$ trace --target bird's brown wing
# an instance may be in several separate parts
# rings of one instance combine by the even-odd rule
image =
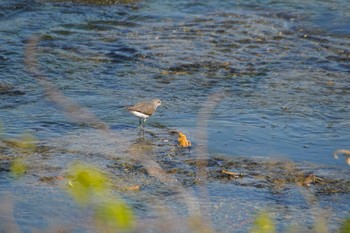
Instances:
[[[143,113],[148,115],[152,115],[153,114],[155,110],[154,105],[150,102],[141,102],[139,103],[138,103],[134,105],[127,108],[128,111],[135,111]]]

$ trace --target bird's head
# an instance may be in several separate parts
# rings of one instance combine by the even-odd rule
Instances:
[[[160,106],[161,104],[161,100],[159,99],[154,99],[152,100],[156,107]]]

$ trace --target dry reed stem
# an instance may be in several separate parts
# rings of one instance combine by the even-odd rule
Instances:
[[[195,149],[197,172],[196,174],[197,180],[201,185],[199,187],[201,191],[199,197],[201,202],[206,203],[210,203],[209,195],[208,190],[205,185],[207,178],[207,174],[206,170],[207,168],[208,150],[207,145],[208,147],[208,136],[207,132],[209,121],[210,116],[214,109],[217,105],[225,96],[225,92],[220,92],[212,94],[208,97],[207,101],[204,102],[198,114],[197,121],[196,137],[198,142],[200,143]],[[202,214],[202,222],[205,222],[206,224],[208,232],[215,232],[208,226],[212,226],[210,219],[209,221],[209,216],[205,216]],[[210,209],[206,209],[203,207],[209,205],[201,205],[201,212],[204,213],[210,213]]]
[[[40,36],[35,36],[28,40],[25,49],[25,57],[24,62],[28,69],[38,82],[44,89],[49,100],[53,102],[62,108],[64,113],[72,120],[78,123],[83,123],[102,130],[107,130],[108,128],[107,124],[100,120],[87,109],[82,107],[78,104],[73,101],[69,98],[65,96],[58,90],[55,87],[51,82],[38,71],[37,66],[36,54],[37,50],[37,46],[40,40]]]
[[[200,143],[195,149],[195,153],[197,161],[197,169],[198,167],[197,175],[197,179],[201,181],[206,181],[206,174],[205,169],[207,165],[205,161],[208,159],[208,149],[207,151],[208,139],[207,132],[209,119],[213,110],[216,106],[225,96],[225,92],[220,92],[210,95],[206,102],[203,103],[201,108],[198,114],[197,121],[196,138]]]
[[[0,232],[7,233],[19,233],[21,232],[18,225],[16,223],[16,219],[15,221],[13,210],[14,212],[14,202],[12,197],[12,194],[6,194],[4,197],[0,198]]]

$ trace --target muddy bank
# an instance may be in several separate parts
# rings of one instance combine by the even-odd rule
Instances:
[[[157,129],[156,131],[147,131],[140,139],[139,135],[126,144],[124,139],[123,145],[112,148],[107,148],[113,146],[104,140],[106,146],[99,149],[98,141],[90,148],[81,144],[84,140],[103,140],[95,138],[98,134],[83,135],[83,141],[79,141],[80,136],[75,137],[67,136],[55,141],[66,148],[55,147],[38,143],[32,152],[21,152],[12,140],[4,140],[1,145],[0,172],[9,172],[11,163],[14,158],[23,158],[28,165],[26,176],[37,176],[39,181],[54,184],[51,173],[59,174],[64,176],[65,166],[70,161],[81,160],[99,167],[103,164],[102,170],[106,171],[112,182],[122,178],[132,183],[139,181],[141,189],[143,185],[139,178],[154,179],[148,172],[143,164],[152,161],[159,165],[164,173],[174,177],[183,187],[191,187],[216,182],[224,184],[233,184],[239,186],[267,189],[274,193],[282,192],[289,189],[302,187],[316,195],[330,195],[338,193],[350,194],[350,181],[347,175],[349,171],[331,166],[326,166],[307,163],[298,163],[276,158],[257,158],[237,156],[228,156],[211,154],[206,158],[197,158],[195,153],[196,145],[189,148],[182,148],[177,145],[177,137],[172,130]],[[136,132],[127,131],[128,137],[133,137]],[[58,164],[57,158],[64,158],[64,163]],[[205,176],[199,177],[199,172]]]

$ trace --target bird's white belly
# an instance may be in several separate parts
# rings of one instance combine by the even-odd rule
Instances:
[[[149,115],[144,114],[140,112],[134,111],[130,111],[130,113],[131,113],[139,118],[147,119],[149,116]]]

